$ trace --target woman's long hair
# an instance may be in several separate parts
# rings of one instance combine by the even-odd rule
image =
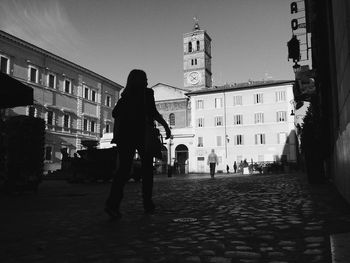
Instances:
[[[124,90],[121,95],[121,96],[126,98],[127,97],[131,96],[132,97],[136,97],[143,96],[145,89],[147,86],[147,78],[146,74],[143,70],[135,69],[129,73],[127,80],[126,86]]]

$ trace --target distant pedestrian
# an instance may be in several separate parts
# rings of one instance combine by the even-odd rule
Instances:
[[[233,164],[234,172],[235,174],[237,171],[237,164],[235,160],[234,162],[234,166]]]
[[[218,158],[216,154],[215,153],[214,149],[212,149],[211,152],[208,157],[207,163],[210,167],[210,172],[211,178],[214,178],[215,170],[216,165],[218,165]]]
[[[226,165],[227,175],[229,172],[229,165]]]

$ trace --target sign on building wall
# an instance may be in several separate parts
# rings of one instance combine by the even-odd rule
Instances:
[[[291,27],[293,34],[294,37],[295,35],[300,42],[301,61],[302,60],[308,60],[309,58],[309,42],[307,30],[306,12],[305,5],[305,1],[300,0],[298,1],[292,1],[290,5],[291,23]]]

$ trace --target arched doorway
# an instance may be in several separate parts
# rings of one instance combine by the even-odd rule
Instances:
[[[174,164],[176,171],[176,173],[178,173],[183,174],[188,173],[188,149],[186,145],[182,144],[179,144],[175,149],[175,159],[176,163]]]

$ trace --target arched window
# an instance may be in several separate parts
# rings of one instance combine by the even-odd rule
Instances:
[[[188,52],[192,52],[192,44],[190,41],[188,44]]]
[[[173,113],[172,112],[169,116],[169,122],[170,126],[175,126],[175,114]]]
[[[198,39],[196,43],[197,47],[197,51],[201,50],[200,49],[200,41]]]

